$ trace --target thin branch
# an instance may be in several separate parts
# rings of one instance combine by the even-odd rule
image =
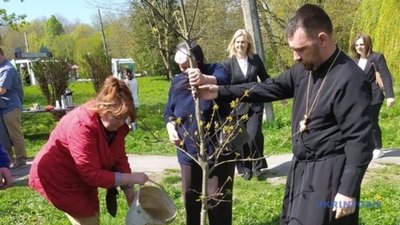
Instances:
[[[185,40],[186,40],[186,37],[181,33],[180,33],[175,29],[174,28],[173,24],[172,24],[166,20],[166,18],[162,15],[161,14],[151,3],[146,0],[142,0],[142,4],[144,2],[146,5],[150,7],[152,11],[158,15],[167,25],[168,26],[180,37]]]
[[[190,24],[189,28],[189,32],[188,34],[190,35],[194,26],[194,24],[198,8],[199,2],[199,0],[197,0],[195,5],[194,12],[191,23]]]

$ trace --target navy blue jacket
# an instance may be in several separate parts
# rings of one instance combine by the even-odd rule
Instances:
[[[182,73],[176,75],[173,79],[170,87],[167,104],[164,111],[164,119],[165,123],[179,119],[181,120],[180,124],[177,124],[177,130],[180,137],[184,144],[183,149],[197,159],[198,146],[197,127],[195,115],[195,106],[187,77]],[[217,84],[230,84],[230,78],[221,64],[205,64],[200,69],[203,74],[214,75],[217,79]],[[204,100],[200,100],[200,106],[202,114],[202,122],[209,122],[213,114],[213,101]],[[229,112],[229,106],[227,103],[217,102],[219,109],[213,117],[214,121],[219,120],[225,117]],[[193,160],[179,149],[177,150],[178,160],[180,164],[190,165],[193,164]],[[206,140],[207,152],[212,153],[214,149],[215,134],[214,136],[212,131],[207,135]]]

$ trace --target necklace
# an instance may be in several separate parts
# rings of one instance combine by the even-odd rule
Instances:
[[[310,107],[309,109],[310,88],[311,79],[312,75],[312,71],[310,69],[309,74],[307,87],[306,100],[306,106],[305,113],[303,118],[304,119],[299,122],[299,126],[300,132],[304,132],[304,131],[308,130],[307,124],[308,125],[310,121],[310,115],[311,113],[315,108],[317,101],[318,100],[323,86],[324,86],[326,79],[327,76],[332,68],[338,57],[341,51],[342,50],[339,50],[333,61],[328,69],[318,90],[315,98]]]

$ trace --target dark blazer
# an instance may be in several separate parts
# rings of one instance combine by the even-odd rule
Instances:
[[[388,98],[394,98],[394,96],[392,76],[387,66],[386,61],[384,55],[379,53],[374,52],[369,54],[367,58],[367,63],[364,69],[366,75],[368,80],[372,87],[372,96],[371,105],[382,103],[385,97]],[[384,87],[384,91],[380,90],[380,89],[376,83],[375,70],[373,65],[374,63],[377,69],[380,73],[383,81]],[[359,62],[359,58],[356,58],[355,61],[357,63]]]
[[[233,56],[225,60],[223,64],[228,74],[231,78],[231,84],[238,84],[252,82],[257,82],[257,76],[261,81],[265,81],[269,76],[261,59],[256,53],[252,57],[248,56],[248,66],[246,76],[243,73],[238,63],[236,56]],[[254,112],[258,112],[263,111],[264,107],[263,103],[240,103],[236,108],[236,114],[241,115],[248,113],[250,107]]]

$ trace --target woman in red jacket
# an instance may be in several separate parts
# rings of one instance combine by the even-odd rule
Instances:
[[[52,132],[47,142],[35,158],[29,176],[29,185],[43,196],[57,208],[66,213],[72,224],[99,224],[99,210],[98,187],[110,189],[119,186],[124,192],[129,206],[133,202],[134,194],[133,184],[142,184],[149,180],[145,173],[132,173],[125,150],[124,140],[130,130],[125,122],[127,118],[135,120],[135,113],[132,96],[124,81],[109,76],[105,81],[101,90],[96,97],[65,115],[60,121]]]

